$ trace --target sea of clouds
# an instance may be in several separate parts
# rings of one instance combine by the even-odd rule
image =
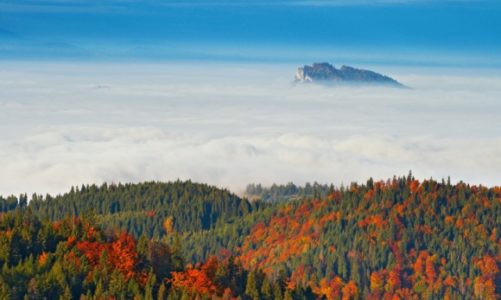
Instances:
[[[418,69],[379,67],[375,69],[398,79],[413,89],[396,89],[377,87],[330,87],[315,85],[293,85],[292,81],[296,66],[279,64],[179,63],[99,63],[1,62],[0,70],[0,194],[36,193],[58,193],[67,191],[71,186],[90,183],[188,179],[217,185],[241,193],[249,182],[266,184],[294,182],[298,184],[315,181],[339,185],[370,178],[383,179],[412,172],[419,178],[445,178],[450,175],[453,181],[463,180],[473,184],[496,185],[501,184],[501,76],[497,72],[450,69]]]

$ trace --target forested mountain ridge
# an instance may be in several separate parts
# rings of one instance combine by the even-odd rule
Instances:
[[[34,213],[43,219],[47,218],[53,221],[60,220],[69,217],[92,213],[99,217],[97,221],[102,221],[108,226],[112,226],[124,229],[138,237],[143,234],[150,238],[163,236],[165,232],[163,225],[164,220],[169,217],[174,218],[173,228],[180,232],[189,231],[206,230],[214,227],[217,222],[226,222],[235,217],[241,217],[251,212],[260,206],[261,202],[250,202],[237,196],[229,191],[204,184],[179,181],[165,183],[157,182],[147,182],[135,184],[120,184],[84,185],[72,188],[70,192],[53,197],[49,195],[43,197],[39,195],[33,195],[28,205]],[[15,209],[12,198],[0,199],[4,203],[3,207]],[[27,206],[27,195],[21,195],[19,202],[19,206]]]
[[[249,199],[260,200],[273,203],[282,202],[304,198],[312,197],[317,198],[325,197],[334,190],[334,185],[321,184],[314,182],[313,184],[307,183],[303,186],[298,186],[291,182],[284,185],[273,184],[269,187],[265,187],[260,184],[248,184],[245,191],[245,196],[249,198]]]
[[[275,203],[249,202],[226,191],[188,182],[137,184],[79,188],[54,200],[49,196],[47,202],[36,199],[28,205],[24,195],[13,205],[14,198],[0,200],[7,207],[15,210],[2,213],[0,220],[0,298],[19,299],[26,296],[30,299],[132,299],[468,299],[498,299],[501,294],[501,241],[499,232],[501,221],[501,189],[431,180],[419,182],[410,175],[385,181],[375,181],[338,188],[329,186],[327,192],[315,192],[313,197],[294,196],[295,201],[279,201]],[[149,220],[162,223],[160,233],[150,240],[144,233],[138,240],[107,223],[116,216],[130,225],[123,227],[130,230]],[[74,204],[66,210],[96,205],[96,213],[72,217],[68,214],[60,221],[50,221],[51,210],[46,205],[63,208],[65,201]],[[148,219],[134,218],[143,212],[152,211],[164,206],[153,203],[157,193],[175,199],[166,206],[179,206],[179,211],[170,207],[167,214],[152,214]],[[216,203],[217,218],[207,224],[203,222],[204,209],[202,203]],[[194,216],[194,225],[184,223],[187,216]],[[120,212],[112,211],[113,203],[120,203]],[[106,201],[100,208],[96,201]]]
[[[336,299],[348,293],[373,299],[396,297],[400,299],[439,299],[447,297],[451,299],[497,299],[494,295],[500,293],[501,281],[499,271],[501,252],[499,229],[501,222],[501,189],[471,186],[461,183],[456,185],[432,180],[421,182],[409,177],[383,182],[368,181],[366,185],[354,184],[343,190],[335,190],[326,198],[292,202],[277,210],[268,222],[255,224],[241,249],[241,261],[247,269],[258,269],[273,278],[281,269],[290,275],[288,283],[290,288],[310,286],[314,292],[330,299]]]

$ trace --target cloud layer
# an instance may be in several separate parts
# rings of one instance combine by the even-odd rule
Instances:
[[[419,178],[444,177],[489,185],[500,184],[501,148],[501,77],[497,74],[460,72],[456,70],[376,69],[388,73],[414,89],[408,90],[377,88],[330,88],[312,85],[296,86],[290,83],[295,70],[293,65],[221,64],[133,64],[9,63],[3,62],[0,73],[0,167],[0,194],[27,192],[52,193],[64,192],[72,185],[104,182],[191,179],[227,187],[239,193],[249,182],[274,183],[318,181],[338,184],[364,180],[369,177],[384,178],[407,173],[411,169]]]

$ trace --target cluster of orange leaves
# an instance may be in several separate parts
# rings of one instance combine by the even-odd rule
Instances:
[[[271,219],[267,225],[263,223],[256,224],[251,231],[250,235],[246,238],[241,248],[240,260],[247,269],[253,269],[257,268],[262,270],[268,275],[272,274],[274,264],[286,262],[292,257],[299,256],[306,253],[314,247],[319,246],[320,240],[320,235],[324,226],[330,222],[334,222],[341,219],[341,212],[332,212],[324,215],[319,219],[316,217],[317,213],[323,210],[327,205],[326,201],[314,200],[302,204],[293,211],[291,206],[287,206],[280,211],[276,216]]]
[[[341,278],[337,276],[335,276],[329,280],[325,278],[321,279],[318,286],[314,287],[313,290],[315,294],[327,300],[334,300],[341,299],[343,300],[358,299],[359,293],[358,288],[355,283],[356,282],[350,281],[345,284]]]
[[[189,264],[184,271],[178,272],[171,272],[171,278],[166,280],[168,281],[174,289],[187,292],[191,298],[204,297],[210,297],[222,294],[224,299],[233,299],[231,290],[227,287],[218,286],[214,281],[217,269],[220,263],[216,257],[210,256],[204,264],[198,264],[194,266]]]
[[[172,286],[176,289],[184,289],[191,295],[210,295],[215,294],[217,289],[211,280],[203,270],[197,268],[189,267],[185,271],[181,272],[172,272],[172,278],[170,279]]]
[[[500,271],[495,258],[489,255],[486,255],[476,261],[475,264],[481,271],[481,276],[476,277],[474,281],[474,293],[476,297],[483,299],[493,300],[498,299],[496,293],[496,286],[495,281],[496,277]]]
[[[106,263],[114,269],[119,270],[125,277],[128,280],[134,277],[142,278],[144,274],[140,274],[136,272],[136,267],[139,259],[134,238],[125,232],[122,232],[116,240],[108,243],[93,241],[77,241],[76,237],[70,236],[67,240],[67,245],[74,248],[68,255],[68,259],[74,263],[78,267],[81,261],[75,251],[76,250],[86,258],[90,266],[94,268],[99,265],[103,253],[106,252],[107,259]],[[87,234],[88,237],[94,235],[94,230],[91,229]]]

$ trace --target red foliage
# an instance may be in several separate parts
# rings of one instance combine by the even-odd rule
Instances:
[[[67,239],[67,245],[68,247],[72,247],[75,243],[77,239],[75,236],[69,236]]]
[[[101,255],[106,251],[108,260],[107,263],[113,268],[118,270],[124,274],[127,279],[130,279],[138,274],[134,271],[138,261],[138,255],[136,250],[135,241],[133,237],[125,232],[122,232],[118,239],[116,241],[109,243],[105,243],[85,241],[80,241],[76,243],[76,249],[85,256],[87,260],[92,267],[95,267],[99,264]]]
[[[183,290],[187,291],[191,297],[200,296],[208,296],[215,295],[219,292],[223,294],[228,298],[232,293],[227,287],[223,291],[219,291],[213,280],[215,276],[219,263],[216,257],[209,257],[205,264],[198,267],[188,266],[185,271],[179,272],[171,272],[172,278],[168,280],[174,289]]]
[[[134,270],[136,265],[138,261],[138,255],[136,251],[136,247],[134,238],[130,235],[123,231],[119,239],[111,244],[111,256],[112,264],[119,270],[129,279],[134,276]]]
[[[414,180],[409,183],[409,188],[411,192],[412,193],[416,193],[418,191],[420,184],[418,180]]]
[[[192,295],[206,295],[211,294],[216,292],[216,287],[203,271],[196,269],[190,268],[185,271],[181,272],[171,272],[172,278],[170,281],[174,289],[184,289]]]

